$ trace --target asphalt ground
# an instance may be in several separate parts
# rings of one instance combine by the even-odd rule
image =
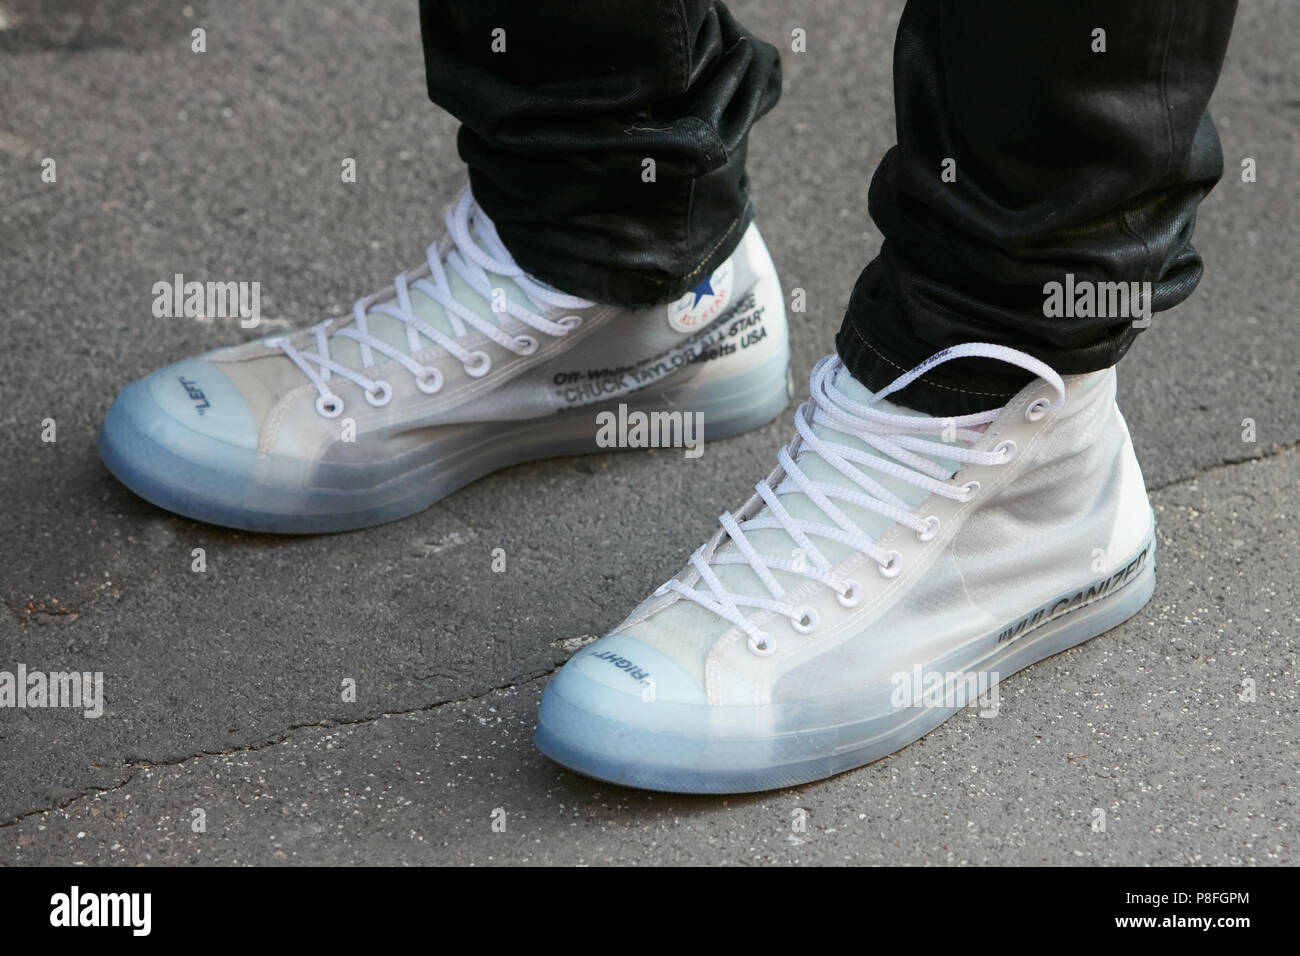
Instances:
[[[101,719],[58,710],[0,710],[0,863],[887,863],[1212,864],[1297,862],[1297,495],[1300,484],[1295,186],[1300,169],[1300,7],[1282,0],[1245,0],[1214,103],[1229,173],[1203,206],[1197,236],[1208,274],[1192,300],[1154,322],[1121,365],[1121,396],[1159,519],[1159,588],[1146,610],[1119,629],[1005,681],[997,720],[965,712],[919,743],[862,770],[793,790],[727,799],[657,795],[601,785],[552,766],[530,743],[540,688],[581,641],[603,633],[680,563],[772,464],[790,418],[710,448],[687,467],[676,452],[628,452],[521,466],[483,480],[415,518],[353,534],[289,539],[234,533],[171,516],[130,495],[100,465],[93,441],[120,386],[172,360],[256,335],[229,323],[152,317],[152,283],[177,273],[261,281],[263,314],[303,324],[340,311],[418,260],[462,182],[451,119],[426,102],[414,4],[379,2],[93,2],[0,0],[0,287],[6,307],[0,358],[0,596],[0,666],[103,671],[107,704]],[[829,350],[854,278],[879,245],[864,198],[873,167],[892,142],[891,47],[898,11],[888,2],[736,0],[732,9],[759,34],[778,42],[804,27],[809,53],[785,53],[786,95],[752,135],[751,172],[761,227],[787,286],[807,289],[808,312],[793,318],[795,378]],[[357,158],[358,182],[340,185],[339,157]],[[207,53],[190,52],[192,26],[207,29]],[[490,573],[492,549],[506,549],[507,573]],[[1242,158],[1257,160],[1257,182],[1240,181]],[[43,158],[57,160],[57,183],[41,181]],[[192,572],[192,548],[206,549],[207,572]],[[342,679],[356,680],[356,702],[340,701]],[[46,418],[57,422],[57,442],[40,440]]]

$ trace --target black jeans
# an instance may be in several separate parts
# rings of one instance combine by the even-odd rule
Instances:
[[[752,217],[745,164],[747,135],[754,122],[775,104],[781,88],[777,50],[743,31],[720,2],[697,0],[422,0],[420,10],[429,95],[462,122],[458,143],[476,197],[518,263],[535,276],[565,291],[609,304],[644,305],[678,299],[727,258]]]
[[[1140,310],[1163,311],[1184,300],[1199,282],[1203,264],[1190,242],[1198,204],[1222,174],[1221,148],[1206,107],[1223,62],[1236,0],[908,0],[895,47],[894,80],[898,144],[886,154],[871,183],[868,205],[885,243],[856,284],[835,346],[854,376],[875,390],[946,346],[976,340],[1021,348],[1067,375],[1103,369],[1122,357],[1143,325]],[[688,290],[727,256],[751,217],[744,163],[748,129],[780,96],[778,53],[742,29],[718,0],[523,2],[519,0],[422,0],[421,15],[430,97],[463,121],[458,144],[477,196],[522,267],[567,292],[627,305],[669,301]],[[998,406],[1029,379],[992,360],[964,359],[941,366],[894,397],[920,411],[951,416]],[[1135,297],[1122,315],[1104,305],[1047,307],[1052,282],[1065,289],[1116,282],[1149,284],[1149,302]]]

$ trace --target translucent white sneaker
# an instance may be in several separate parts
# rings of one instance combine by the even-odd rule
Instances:
[[[970,344],[943,351],[874,396],[851,377],[836,358],[822,359],[812,374],[811,399],[795,413],[797,436],[779,455],[779,465],[737,515],[722,514],[720,531],[609,635],[578,652],[544,690],[535,740],[553,760],[584,774],[624,785],[679,792],[743,792],[801,784],[866,764],[915,741],[1015,671],[1110,629],[1142,608],[1154,588],[1154,521],[1126,425],[1115,403],[1114,370],[1063,378],[1032,357],[1000,345]],[[1000,410],[950,419],[926,418],[883,399],[939,363],[969,355],[1006,360],[1040,376]]]
[[[782,291],[764,242],[752,224],[732,256],[692,292],[667,306],[635,310],[599,305],[558,292],[528,278],[513,260],[467,189],[447,213],[447,236],[428,250],[426,264],[396,278],[393,289],[358,301],[349,318],[330,320],[288,336],[268,338],[178,362],[124,388],[108,412],[99,443],[102,459],[124,484],[151,502],[195,519],[256,531],[325,532],[368,526],[412,514],[488,472],[532,459],[671,441],[692,442],[683,454],[698,455],[700,439],[717,439],[752,428],[778,415],[788,402],[788,336]],[[632,422],[630,435],[610,425]]]

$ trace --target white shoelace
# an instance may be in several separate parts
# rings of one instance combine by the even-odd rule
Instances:
[[[729,511],[718,519],[736,549],[721,554],[722,540],[706,560],[704,545],[689,560],[708,590],[693,588],[674,578],[655,592],[660,595],[673,591],[715,613],[747,633],[750,650],[763,657],[775,650],[774,641],[750,621],[742,608],[769,610],[789,618],[794,629],[807,634],[818,625],[815,609],[790,603],[773,569],[811,579],[833,589],[841,606],[852,607],[861,599],[858,583],[835,576],[833,565],[812,540],[813,536],[840,542],[876,561],[881,574],[891,578],[900,572],[898,552],[885,551],[831,499],[875,512],[916,531],[921,540],[930,540],[939,531],[937,517],[918,518],[905,501],[873,479],[861,466],[950,499],[966,501],[978,490],[978,483],[951,484],[952,470],[930,458],[981,465],[1007,462],[1015,446],[1007,441],[988,451],[962,447],[981,440],[980,426],[996,421],[1003,409],[947,418],[930,418],[891,414],[852,400],[834,386],[834,376],[843,363],[834,355],[822,359],[812,371],[810,399],[795,414],[797,437],[777,455],[784,476],[774,490],[765,479],[754,487],[767,509],[753,518],[739,522]],[[1055,402],[1035,401],[1026,412],[1036,419],[1064,403],[1065,389],[1061,377],[1047,365],[1018,350],[988,343],[970,343],[942,350],[874,395],[873,403],[899,390],[938,365],[963,357],[988,357],[1016,365],[1041,377],[1059,394]],[[782,529],[802,551],[801,561],[761,554],[747,538],[747,532],[761,529]],[[753,596],[728,590],[710,565],[748,565],[771,596]],[[815,453],[848,480],[848,486],[811,480],[795,459],[805,453]],[[793,517],[781,502],[780,495],[802,492],[831,523]],[[816,424],[858,438],[871,450],[858,450],[820,437],[813,431]],[[923,436],[941,434],[947,430],[956,440],[939,442]]]
[[[470,326],[506,349],[520,355],[533,354],[539,342],[529,335],[511,335],[454,298],[437,242],[427,248],[425,265],[394,277],[395,298],[376,305],[380,293],[360,299],[353,306],[353,325],[332,330],[332,320],[311,327],[317,349],[313,352],[297,350],[287,337],[266,340],[267,347],[281,349],[318,389],[317,412],[328,419],[340,415],[344,404],[328,385],[334,373],[361,386],[370,405],[383,406],[393,397],[389,383],[364,374],[374,363],[374,352],[379,352],[403,365],[415,378],[419,390],[430,395],[442,387],[442,376],[436,367],[422,365],[410,357],[421,349],[421,335],[460,361],[470,377],[482,377],[492,368],[489,354],[465,349],[458,341]],[[493,300],[494,284],[488,274],[512,279],[533,303],[559,309],[587,309],[596,303],[542,286],[524,273],[501,241],[493,223],[475,201],[468,185],[444,218],[451,242],[445,263],[485,300]],[[581,321],[577,316],[566,316],[557,321],[550,320],[507,298],[502,311],[541,333],[556,337],[566,334]],[[369,333],[366,316],[372,311],[394,317],[406,325],[409,355]],[[449,335],[415,316],[409,295],[414,288],[443,307],[453,333]],[[329,339],[334,336],[350,338],[359,344],[363,370],[352,369],[330,357]],[[475,226],[486,249],[481,247],[472,232]]]

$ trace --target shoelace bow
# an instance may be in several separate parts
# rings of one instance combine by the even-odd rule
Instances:
[[[454,298],[439,247],[438,242],[427,247],[425,265],[394,277],[395,298],[376,304],[380,293],[357,300],[353,308],[353,325],[332,330],[330,320],[312,327],[316,351],[299,351],[286,336],[266,341],[268,347],[281,349],[318,389],[317,410],[323,417],[335,417],[342,412],[343,402],[328,385],[332,373],[358,384],[372,405],[385,405],[392,395],[390,383],[366,375],[364,370],[373,367],[375,351],[399,363],[413,375],[419,389],[429,395],[442,387],[442,376],[436,367],[422,365],[410,357],[422,349],[422,336],[459,360],[471,377],[483,377],[491,368],[491,359],[486,352],[468,350],[458,342],[470,326],[512,353],[530,355],[539,347],[536,339],[528,335],[511,335]],[[492,300],[494,284],[488,274],[512,279],[533,303],[560,309],[586,309],[595,303],[542,286],[525,274],[501,241],[493,223],[476,202],[468,185],[444,218],[451,244],[445,263],[485,300]],[[550,336],[563,336],[578,324],[577,318],[569,315],[554,322],[507,298],[503,311],[533,329]],[[409,350],[407,354],[369,333],[367,323],[369,313],[383,313],[405,323]],[[409,296],[414,289],[444,307],[453,335],[449,335],[416,317]],[[363,369],[352,369],[330,357],[330,339],[335,336],[349,338],[359,343]],[[471,232],[476,225],[485,250]]]
[[[899,574],[899,554],[883,549],[834,503],[840,501],[874,512],[916,531],[923,541],[938,533],[938,519],[917,517],[907,503],[861,469],[889,475],[937,495],[967,501],[979,483],[951,484],[952,471],[926,455],[967,464],[1002,464],[1011,453],[1005,442],[988,451],[961,446],[979,442],[983,432],[975,428],[996,421],[1002,409],[944,419],[891,414],[850,399],[832,384],[843,362],[834,355],[821,359],[813,369],[809,399],[795,413],[796,438],[777,454],[783,477],[774,490],[765,479],[754,486],[766,509],[751,519],[738,520],[728,511],[718,518],[725,535],[706,560],[707,543],[691,556],[690,564],[708,590],[691,587],[674,577],[655,593],[675,592],[711,611],[745,632],[751,651],[763,657],[775,651],[774,641],[754,624],[742,609],[767,610],[788,617],[795,630],[805,634],[817,626],[815,609],[790,603],[774,569],[813,580],[833,589],[841,606],[852,607],[860,601],[859,583],[836,576],[833,565],[812,539],[817,537],[840,542],[874,560],[886,578]],[[1065,389],[1061,377],[1047,365],[1016,349],[985,343],[969,343],[939,352],[874,395],[875,402],[899,390],[941,363],[964,357],[986,357],[1004,361],[1037,374],[1058,392],[1054,403],[1037,403],[1042,414],[1063,404]],[[788,534],[802,552],[798,560],[761,554],[748,539],[746,532],[776,528]],[[768,598],[729,591],[713,569],[714,565],[748,565],[765,587]],[[796,457],[815,452],[850,483],[850,487],[813,480],[800,468]],[[781,503],[781,495],[802,493],[817,506],[828,521],[795,518]],[[821,438],[813,431],[816,424],[857,438],[869,447],[865,451]],[[937,443],[925,435],[941,434],[948,429],[956,441]],[[721,551],[727,537],[736,549]]]

